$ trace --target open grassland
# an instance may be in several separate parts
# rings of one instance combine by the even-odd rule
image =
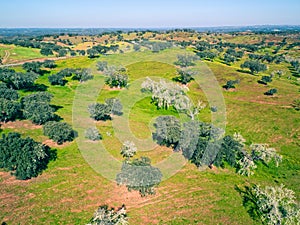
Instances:
[[[7,63],[12,63],[27,60],[41,58],[44,56],[40,54],[40,50],[39,49],[29,48],[12,45],[6,45],[0,44],[0,56],[4,59],[4,63],[9,64]]]
[[[117,207],[122,204],[126,204],[131,224],[260,224],[259,220],[254,222],[242,204],[242,198],[236,187],[242,187],[249,184],[274,185],[281,183],[294,190],[299,201],[300,198],[300,160],[299,143],[300,125],[299,113],[289,107],[293,100],[299,97],[299,87],[287,78],[288,74],[274,80],[270,85],[266,86],[256,83],[260,76],[254,76],[247,73],[238,72],[238,63],[231,67],[218,62],[209,62],[208,65],[216,77],[220,86],[224,85],[228,79],[241,79],[235,91],[223,91],[226,104],[227,121],[226,126],[226,132],[231,135],[236,131],[240,132],[249,142],[267,143],[276,148],[283,157],[283,162],[279,167],[259,165],[254,176],[244,177],[237,174],[232,168],[206,170],[201,172],[193,165],[188,163],[176,174],[159,185],[156,195],[142,198],[135,192],[128,192],[125,187],[120,187],[95,172],[83,158],[76,143],[67,143],[61,146],[53,145],[57,150],[57,160],[50,163],[47,170],[39,177],[26,181],[17,181],[6,172],[0,172],[0,194],[1,198],[0,211],[0,219],[10,224],[85,224],[89,220],[97,206],[104,204]],[[166,62],[176,60],[176,55],[184,51],[179,49],[169,49],[158,53],[153,53],[149,51],[103,56],[98,59],[89,59],[85,57],[79,57],[57,61],[58,66],[52,73],[64,68],[91,68],[95,78],[89,82],[95,84],[103,82],[104,76],[96,71],[96,61],[105,60],[110,64],[127,66],[130,82],[149,76],[156,76],[171,80],[176,74],[175,66]],[[145,138],[151,136],[151,124],[156,116],[168,114],[178,116],[177,112],[170,110],[157,110],[148,97],[135,103],[129,114],[130,129],[138,138]],[[67,85],[63,87],[49,85],[47,74],[38,78],[38,83],[48,86],[47,91],[54,95],[51,104],[61,106],[56,113],[67,122],[72,124],[72,108],[78,82],[70,80]],[[111,121],[95,123],[104,137],[102,142],[110,153],[117,159],[121,159],[120,152],[121,143],[115,136]],[[3,132],[16,131],[32,137],[36,140],[49,143],[46,137],[42,135],[42,127],[33,125],[27,121],[18,121],[2,126]],[[173,152],[169,148],[159,147],[152,151],[146,152],[139,152],[137,156],[145,155],[150,157],[154,163],[158,162],[167,157]],[[207,103],[205,95],[196,83],[192,82],[189,86],[189,96],[194,100],[200,99]],[[97,101],[102,102],[107,98],[114,97],[127,90],[110,89],[106,86],[98,96]],[[200,120],[211,121],[211,114],[207,106],[199,116]],[[271,87],[278,88],[278,94],[272,98],[262,94]]]

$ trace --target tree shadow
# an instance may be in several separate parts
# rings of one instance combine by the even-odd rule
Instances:
[[[48,88],[49,87],[43,84],[34,84],[33,86],[23,89],[25,92],[42,92],[47,91]]]
[[[257,202],[257,198],[252,191],[252,187],[246,186],[244,186],[244,189],[240,188],[236,184],[234,189],[242,196],[243,200],[243,205],[246,209],[251,218],[256,221],[260,221],[260,219],[261,215],[258,209],[258,207],[256,203]]]
[[[53,105],[50,104],[51,108],[52,108],[56,111],[55,112],[62,108],[63,108],[63,106]]]
[[[237,72],[245,73],[248,74],[253,75],[255,74],[251,73],[251,71],[241,69],[237,69]]]

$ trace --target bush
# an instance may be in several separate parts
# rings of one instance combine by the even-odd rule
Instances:
[[[49,121],[43,127],[43,131],[44,135],[48,136],[48,137],[56,142],[58,143],[56,144],[61,144],[67,141],[71,141],[74,140],[75,136],[75,132],[69,124],[63,122]]]
[[[99,132],[97,128],[88,128],[85,132],[85,137],[90,140],[95,141],[100,140],[102,139],[102,135]]]
[[[295,110],[299,111],[300,109],[300,98],[295,100],[294,100],[292,104],[292,106]]]

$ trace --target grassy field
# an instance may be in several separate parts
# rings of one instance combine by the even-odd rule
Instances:
[[[106,204],[116,207],[126,204],[131,224],[261,224],[252,219],[242,204],[243,199],[236,188],[251,184],[272,185],[284,184],[289,188],[294,190],[299,201],[300,198],[300,157],[299,146],[300,122],[299,113],[290,107],[291,102],[299,96],[299,88],[292,81],[287,79],[288,74],[274,80],[270,85],[266,86],[257,83],[259,77],[237,71],[238,64],[231,67],[218,62],[206,62],[221,86],[229,79],[241,79],[235,91],[231,92],[222,90],[226,105],[226,134],[232,134],[237,131],[247,139],[247,143],[267,143],[276,148],[283,157],[283,162],[279,167],[259,165],[254,176],[244,177],[237,174],[230,168],[220,169],[216,168],[200,171],[193,165],[188,163],[172,177],[162,182],[157,189],[157,195],[141,198],[137,192],[129,192],[123,187],[119,187],[113,182],[106,179],[90,167],[83,157],[76,142],[69,143],[59,146],[52,143],[43,135],[41,126],[36,126],[27,121],[20,121],[3,125],[3,132],[16,131],[21,132],[24,136],[28,135],[39,141],[50,143],[53,148],[57,149],[58,159],[50,163],[47,170],[39,177],[26,181],[15,180],[8,172],[0,171],[0,221],[5,221],[9,224],[86,224],[99,205]],[[176,74],[176,67],[171,63],[176,60],[176,56],[184,50],[173,48],[155,54],[148,51],[105,56],[92,60],[85,57],[79,57],[57,61],[58,66],[53,72],[69,67],[80,68],[91,68],[96,78],[84,84],[80,84],[76,81],[70,81],[65,87],[55,86],[50,86],[46,75],[39,78],[37,82],[48,86],[47,90],[55,96],[51,103],[61,107],[57,112],[66,122],[73,123],[72,112],[76,111],[73,104],[78,92],[77,87],[99,87],[103,82],[104,76],[96,71],[96,61],[105,59],[110,64],[126,66],[131,84],[147,76],[156,76],[171,80]],[[151,134],[151,124],[154,118],[160,115],[178,115],[176,111],[158,110],[149,102],[151,98],[147,97],[136,102],[128,115],[131,132],[139,138],[149,138]],[[112,121],[95,123],[104,137],[102,143],[111,155],[117,159],[121,159],[119,152],[121,143],[115,135]],[[153,151],[139,152],[137,156],[145,155],[150,157],[154,164],[166,158],[172,154],[172,150],[164,147],[157,147]],[[133,86],[129,86],[128,90],[114,90],[104,87],[95,100],[103,102],[106,98],[125,95]],[[189,95],[193,100],[200,99],[207,103],[207,99],[204,93],[194,81],[189,86]],[[208,107],[198,116],[205,121],[211,121],[211,114]],[[262,94],[272,87],[278,88],[278,94],[273,97],[268,97]],[[269,71],[275,69],[277,65],[272,65]]]
[[[39,49],[29,48],[12,45],[6,45],[0,44],[0,56],[3,57],[4,57],[4,61],[6,64],[11,63],[17,62],[25,60],[35,59],[39,58],[43,58],[43,55],[40,54],[40,50]]]

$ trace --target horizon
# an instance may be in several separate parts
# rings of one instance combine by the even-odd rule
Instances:
[[[187,0],[183,2],[178,0],[158,2],[160,0],[153,0],[150,2],[140,2],[136,0],[130,0],[125,2],[120,0],[115,0],[108,2],[104,2],[92,0],[87,0],[83,2],[78,0],[67,0],[63,1],[55,0],[42,2],[34,0],[23,1],[19,0],[2,2],[2,7],[3,11],[0,16],[0,28],[108,28],[177,28],[206,27],[248,26],[275,25],[299,25],[300,17],[298,13],[300,7],[300,3],[295,0],[288,0],[283,2],[278,0],[270,1],[271,0],[264,1],[254,0],[250,2],[242,2],[235,0],[220,1],[222,0],[206,1]]]

